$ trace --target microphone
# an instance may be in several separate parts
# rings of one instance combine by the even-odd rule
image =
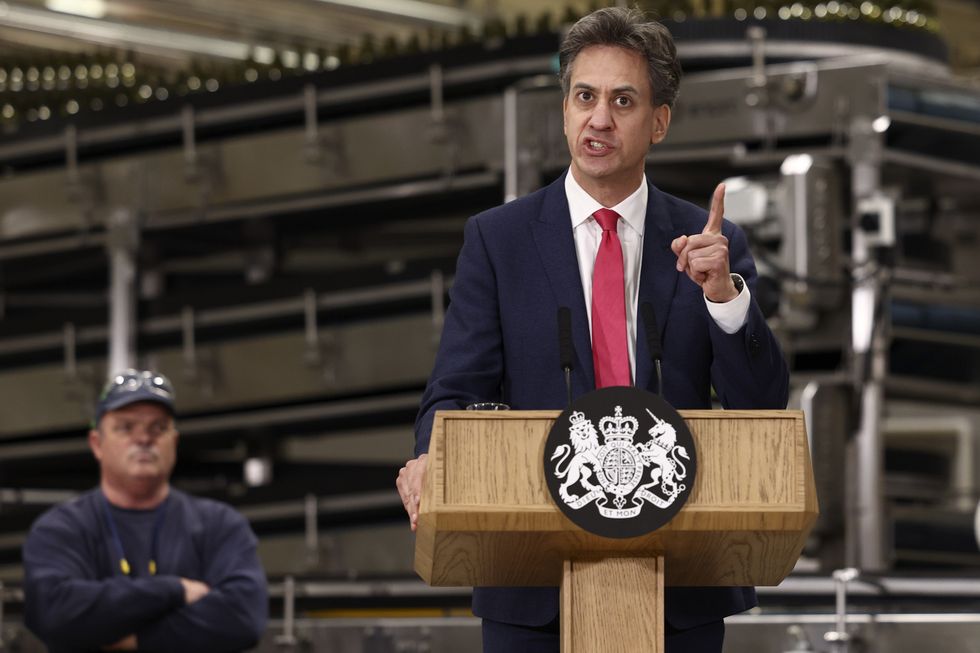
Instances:
[[[571,329],[571,313],[569,307],[559,307],[557,314],[559,337],[559,348],[561,369],[565,372],[565,381],[567,393],[568,404],[572,404],[572,395],[570,373],[573,368],[574,352]]]
[[[662,354],[662,350],[661,339],[653,305],[649,302],[644,302],[640,307],[642,317],[645,329],[646,339],[650,356],[655,368],[657,380],[657,394],[663,397],[663,388],[661,362]]]

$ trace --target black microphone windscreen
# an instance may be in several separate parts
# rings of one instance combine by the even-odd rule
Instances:
[[[648,302],[644,302],[640,307],[642,317],[644,324],[648,348],[651,358],[659,360],[662,356],[662,348],[659,329],[657,323],[654,309],[652,303]]]
[[[560,360],[562,369],[573,369],[574,351],[572,342],[571,321],[571,316],[570,309],[566,307],[559,307],[558,312],[559,344],[560,350]]]

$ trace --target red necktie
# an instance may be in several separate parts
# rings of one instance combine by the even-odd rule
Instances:
[[[617,233],[617,223],[620,217],[615,211],[603,208],[592,214],[603,230],[594,268],[592,287],[592,343],[596,388],[631,385],[630,367],[627,343],[624,270],[622,247]]]

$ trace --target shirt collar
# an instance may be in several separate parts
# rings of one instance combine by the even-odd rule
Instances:
[[[593,214],[603,206],[586,192],[578,183],[569,168],[565,178],[565,190],[573,229],[590,219]],[[648,185],[644,176],[639,186],[634,192],[618,204],[610,208],[620,215],[624,222],[640,235],[644,234],[644,228],[648,195]]]

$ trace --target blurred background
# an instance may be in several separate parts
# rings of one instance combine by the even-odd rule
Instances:
[[[427,588],[412,572],[413,542],[393,483],[398,469],[413,453],[413,417],[433,361],[466,217],[547,184],[567,167],[555,54],[562,29],[600,3],[529,0],[0,0],[0,651],[43,650],[21,624],[20,547],[31,522],[48,507],[96,484],[97,469],[84,441],[96,396],[109,371],[134,366],[162,370],[177,386],[181,442],[174,482],[180,489],[230,502],[250,519],[270,581],[272,619],[259,649],[363,653],[479,651],[479,622],[469,613],[469,589]],[[647,172],[657,187],[705,206],[716,182],[728,180],[727,212],[749,235],[761,276],[757,296],[791,363],[792,407],[805,410],[822,514],[796,571],[778,588],[760,588],[760,608],[728,620],[727,653],[809,651],[980,651],[980,560],[974,523],[980,488],[980,6],[979,0],[663,0],[638,4],[663,18],[676,38],[685,73],[668,140],[649,154]]]

